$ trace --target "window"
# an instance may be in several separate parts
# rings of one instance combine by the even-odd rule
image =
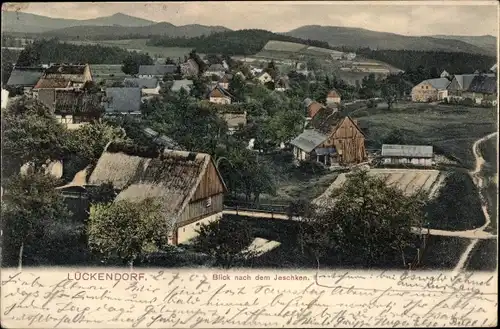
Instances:
[[[206,200],[206,206],[207,208],[211,206],[212,205],[211,198],[212,197],[208,197]]]

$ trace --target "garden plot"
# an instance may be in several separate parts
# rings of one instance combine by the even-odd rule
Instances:
[[[441,182],[441,180],[437,181],[441,171],[435,170],[401,169],[371,169],[368,174],[377,176],[384,180],[386,184],[397,187],[404,191],[405,194],[410,195],[420,191],[428,194],[435,184]],[[333,190],[342,187],[342,186],[346,180],[346,173],[342,173],[337,178],[325,192],[312,202],[317,205],[328,205],[333,201],[330,196]]]

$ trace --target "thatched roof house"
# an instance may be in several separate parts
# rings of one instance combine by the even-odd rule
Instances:
[[[222,216],[223,202],[223,195],[226,190],[225,184],[212,159],[209,154],[163,149],[142,149],[128,144],[116,143],[110,143],[105,149],[89,179],[90,185],[99,185],[104,183],[111,182],[115,188],[121,191],[118,195],[116,200],[140,201],[151,197],[161,202],[164,218],[172,227],[171,241],[175,244],[186,242],[196,235],[195,229],[200,223],[218,219]]]

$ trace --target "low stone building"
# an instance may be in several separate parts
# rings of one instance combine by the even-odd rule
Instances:
[[[425,80],[420,83],[412,88],[411,97],[413,102],[431,102],[443,100],[448,96],[448,92],[447,88],[451,82],[446,78],[437,78],[435,79],[431,79]]]

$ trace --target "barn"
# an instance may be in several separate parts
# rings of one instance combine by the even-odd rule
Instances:
[[[417,166],[428,167],[432,166],[433,162],[433,147],[429,145],[405,145],[383,144],[381,153],[382,163],[386,165],[413,165]]]
[[[210,155],[206,154],[166,149],[145,149],[123,143],[113,142],[108,145],[99,160],[89,179],[89,185],[99,185],[110,182],[119,192],[115,200],[139,201],[149,198],[157,199],[162,205],[163,216],[172,229],[168,239],[173,244],[189,243],[197,234],[197,229],[202,225],[221,218],[223,209],[223,196],[227,189]]]

